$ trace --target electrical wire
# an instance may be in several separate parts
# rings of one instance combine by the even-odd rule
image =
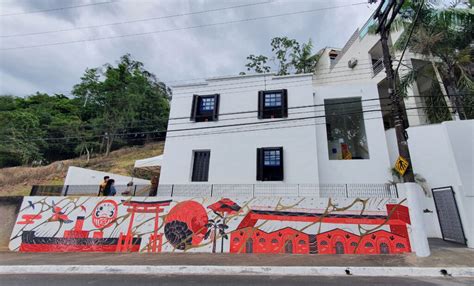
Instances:
[[[326,118],[330,116],[344,116],[368,113],[372,112],[376,112],[391,111],[391,109],[373,109],[371,110],[364,110],[360,112],[345,113],[341,114],[333,115],[319,115],[303,117],[292,118],[282,119],[275,119],[267,121],[262,121],[243,123],[238,123],[223,125],[207,126],[191,128],[185,128],[169,130],[159,130],[139,132],[133,132],[119,133],[104,135],[80,136],[57,137],[55,138],[30,138],[25,141],[38,141],[61,140],[77,139],[86,138],[107,138],[107,136],[118,136],[135,135],[143,134],[168,133],[178,132],[200,130],[204,130],[222,128],[236,127],[245,126],[256,126],[279,123],[284,122],[294,122],[304,120],[314,119],[321,118]],[[414,107],[412,108],[407,108],[404,110],[410,110],[423,109],[427,107]],[[442,108],[446,109],[446,106],[430,106],[430,108]],[[9,139],[8,137],[4,139]],[[221,133],[222,131],[217,132]]]
[[[162,16],[146,18],[126,21],[115,22],[104,24],[96,25],[82,26],[66,29],[53,30],[38,32],[26,33],[20,34],[4,35],[0,35],[0,38],[10,38],[30,36],[41,35],[55,33],[67,32],[79,30],[92,29],[120,25],[138,23],[144,22],[153,21],[164,19],[168,19],[185,16],[201,14],[212,12],[225,11],[225,10],[242,8],[247,7],[261,5],[271,3],[275,1],[266,1],[264,2],[252,3],[246,4],[236,5],[225,7],[205,10],[174,14]]]
[[[122,38],[141,36],[155,34],[177,31],[180,31],[194,29],[224,25],[239,23],[256,21],[258,20],[276,18],[286,16],[298,15],[315,12],[336,9],[345,8],[353,6],[362,5],[366,5],[366,2],[361,2],[357,3],[347,4],[342,5],[306,10],[269,15],[236,20],[227,21],[205,24],[176,28],[159,30],[137,33],[132,33],[113,36],[101,37],[93,38],[89,39],[85,39],[70,41],[66,41],[33,45],[18,46],[14,47],[1,48],[0,51],[19,50],[34,48],[54,46],[89,42]]]
[[[0,17],[14,16],[30,14],[42,13],[51,12],[61,11],[71,9],[81,8],[85,7],[103,5],[110,4],[118,2],[119,1],[107,1],[103,2],[98,2],[86,4],[77,5],[71,6],[54,8],[41,10],[29,11],[14,13],[4,14],[0,14]]]

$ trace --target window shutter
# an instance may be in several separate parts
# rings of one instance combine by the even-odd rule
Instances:
[[[283,89],[282,92],[282,117],[288,117],[288,100],[287,93],[288,95],[287,89]]]
[[[214,103],[213,116],[213,120],[218,120],[219,110],[219,104],[220,94],[215,94],[214,99]]]
[[[192,181],[208,181],[209,167],[210,155],[210,151],[195,151],[194,154],[194,158],[192,174]]]
[[[284,160],[283,147],[280,147],[278,148],[280,152],[280,175],[279,173],[280,177],[278,179],[282,181],[283,181],[284,177]]]
[[[264,101],[264,91],[259,91],[258,94],[258,117],[259,119],[263,119]]]
[[[191,110],[190,120],[193,121],[195,121],[196,117],[196,114],[198,106],[198,95],[193,95],[192,105]]]
[[[256,177],[257,181],[262,181],[263,179],[263,148],[257,148],[257,154],[256,167],[257,175]]]

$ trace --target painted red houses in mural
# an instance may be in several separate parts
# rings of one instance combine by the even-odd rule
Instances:
[[[268,253],[325,254],[383,254],[409,252],[411,251],[406,224],[410,224],[408,208],[401,205],[393,205],[387,204],[387,215],[378,215],[370,214],[364,215],[337,213],[329,213],[331,214],[287,211],[255,210],[249,211],[236,230],[231,233],[230,253]],[[257,222],[266,220],[317,223],[368,225],[381,226],[386,225],[390,226],[390,231],[382,230],[377,230],[364,235],[355,234],[338,228],[318,234],[310,234],[288,227],[271,232],[266,232],[257,228]]]

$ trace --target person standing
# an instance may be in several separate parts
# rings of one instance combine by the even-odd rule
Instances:
[[[108,176],[104,176],[103,182],[99,185],[99,189],[98,196],[104,196],[104,190],[110,177]]]

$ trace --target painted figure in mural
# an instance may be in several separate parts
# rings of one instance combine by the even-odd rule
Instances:
[[[105,176],[102,183],[100,183],[99,188],[98,196],[103,196],[104,194],[104,190],[110,177],[109,176]]]
[[[115,196],[117,192],[114,186],[115,180],[113,179],[108,179],[108,180],[105,187],[103,192],[104,196]]]

